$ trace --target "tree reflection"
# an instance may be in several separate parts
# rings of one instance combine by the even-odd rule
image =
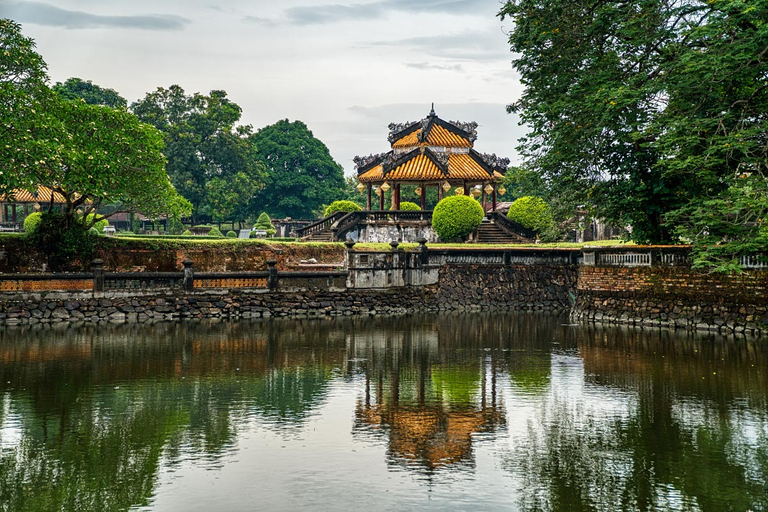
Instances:
[[[122,326],[110,329],[40,330],[32,340],[26,331],[0,333],[0,394],[3,414],[0,430],[0,510],[124,510],[133,505],[145,505],[152,495],[160,464],[173,464],[186,457],[203,458],[215,463],[235,442],[240,424],[256,414],[268,428],[283,429],[298,426],[322,400],[335,369],[342,368],[345,359],[344,334],[298,323],[259,324],[259,329],[237,323],[212,325],[189,323],[182,330],[178,324],[161,324],[141,328]]]
[[[599,385],[588,398],[576,404],[568,397],[553,393],[542,399],[525,435],[516,443],[517,448],[507,461],[510,470],[524,480],[519,503],[523,510],[764,510],[768,508],[768,415],[766,405],[765,347],[755,342],[734,343],[712,337],[687,337],[667,332],[594,329],[579,339],[579,353],[583,359],[587,385]],[[752,363],[763,362],[757,369]]]

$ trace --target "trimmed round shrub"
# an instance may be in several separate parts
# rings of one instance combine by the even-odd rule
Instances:
[[[458,239],[464,239],[473,231],[479,227],[484,216],[484,212],[479,202],[468,196],[453,196],[445,198],[438,203],[433,212],[432,227],[443,242]]]
[[[34,212],[27,216],[24,220],[23,225],[24,231],[28,234],[33,233],[37,228],[42,220],[42,212]]]
[[[191,231],[187,229],[188,230],[183,231],[182,236],[190,236],[192,235]]]
[[[269,216],[266,212],[262,212],[254,225],[254,229],[262,230],[266,231],[267,236],[271,236],[275,234],[277,230],[272,224]]]
[[[88,234],[93,236],[97,236],[100,234],[97,228],[95,226],[90,228],[89,227]]]
[[[352,201],[344,200],[339,200],[333,202],[326,207],[324,214],[325,217],[329,216],[337,212],[351,212],[360,211],[363,209],[358,205]]]
[[[92,226],[97,230],[99,234],[103,234],[103,228],[109,225],[109,221],[106,219],[101,219]],[[90,213],[86,218],[86,222],[92,222],[95,215],[94,213]]]
[[[542,198],[533,196],[523,196],[514,201],[510,207],[507,215],[509,219],[525,227],[539,231],[543,230],[551,226],[553,222],[553,218],[551,210],[549,206]]]
[[[208,234],[209,237],[220,238],[224,238],[224,236],[218,228],[214,226],[215,227],[212,227]]]
[[[229,238],[237,238],[237,234],[235,231],[231,230],[226,233],[226,237]]]
[[[418,204],[411,202],[406,201],[400,203],[400,206],[399,210],[402,211],[417,211],[421,210],[421,208]],[[393,206],[392,210],[393,208],[394,210],[394,204]]]

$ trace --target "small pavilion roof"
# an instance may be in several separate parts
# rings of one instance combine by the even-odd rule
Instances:
[[[42,186],[38,186],[35,191],[30,192],[29,190],[23,189],[14,189],[9,196],[5,194],[0,195],[0,201],[11,203],[50,203],[52,194],[54,204],[62,204],[66,203],[65,198],[60,194],[51,190],[50,188]]]

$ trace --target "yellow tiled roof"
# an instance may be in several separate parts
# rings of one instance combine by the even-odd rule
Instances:
[[[430,131],[427,140],[428,145],[432,146],[453,147],[472,147],[472,143],[468,140],[446,129],[439,125],[435,124]]]
[[[400,149],[421,146],[456,147],[462,147],[467,148],[472,147],[472,143],[466,139],[435,123],[429,132],[426,142],[419,142],[419,137],[422,132],[420,128],[398,140],[392,144],[392,149]]]
[[[385,180],[418,182],[419,181],[433,181],[445,179],[452,180],[466,180],[481,181],[493,179],[502,179],[503,175],[495,171],[492,178],[486,170],[470,154],[450,154],[448,164],[448,175],[446,176],[434,162],[425,154],[421,153],[416,155],[389,172],[384,177],[383,166],[378,165],[358,176],[358,181],[362,183],[381,182]]]
[[[37,197],[34,196],[32,192],[24,189],[15,189],[11,195],[11,198],[7,198],[6,195],[0,195],[0,201],[4,202],[27,203],[50,203],[52,193],[54,197],[54,204],[62,204],[67,202],[62,195],[57,192],[54,192],[49,188],[41,186],[37,188]]]
[[[419,141],[418,137],[421,132],[421,128],[411,133],[396,141],[392,145],[392,149],[398,149],[419,146]]]
[[[454,179],[482,180],[491,178],[489,173],[473,158],[468,154],[451,154],[449,158],[448,168],[450,177]]]

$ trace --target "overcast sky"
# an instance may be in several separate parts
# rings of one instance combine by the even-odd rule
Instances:
[[[521,87],[510,63],[511,56],[504,32],[510,21],[501,22],[496,16],[502,5],[500,0],[385,0],[349,3],[345,0],[156,0],[60,0],[40,1],[0,0],[0,17],[8,17],[22,23],[25,35],[33,37],[47,63],[53,83],[75,76],[118,90],[131,103],[158,87],[179,84],[189,93],[223,89],[243,110],[242,122],[259,128],[285,118],[304,121],[350,175],[353,171],[353,156],[387,151],[388,123],[417,120],[427,115],[433,101],[438,115],[447,120],[475,121],[479,123],[477,149],[518,160],[514,147],[523,131],[516,118],[506,113],[505,105],[519,98]]]

